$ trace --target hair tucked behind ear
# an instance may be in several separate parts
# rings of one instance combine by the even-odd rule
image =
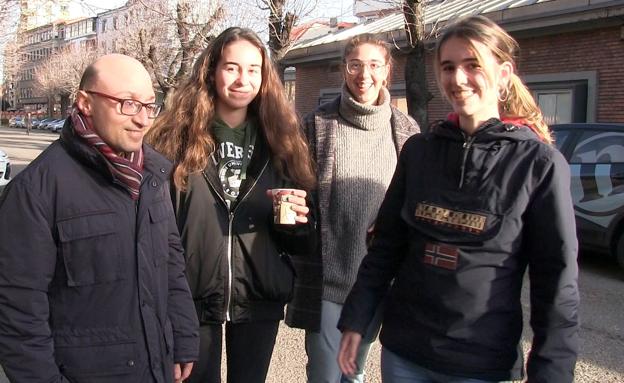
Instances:
[[[511,118],[520,118],[526,121],[530,126],[535,128],[536,132],[545,142],[552,143],[553,141],[552,136],[546,123],[544,122],[542,113],[527,87],[515,73],[511,76],[509,86],[509,95],[507,100],[503,102],[503,116]]]
[[[224,49],[228,44],[240,40],[246,40],[258,48],[262,56],[262,83],[258,94],[249,106],[248,112],[258,117],[261,132],[266,139],[277,168],[286,177],[299,187],[309,190],[314,187],[316,180],[311,157],[300,127],[299,121],[293,107],[287,99],[281,82],[262,42],[255,32],[248,29],[234,27],[226,30],[216,37],[197,59],[190,76],[174,93],[166,102],[166,109],[155,122],[145,139],[174,163],[173,182],[180,191],[186,189],[188,174],[199,171],[207,166],[209,157],[216,147],[212,126],[215,116],[215,104],[217,95],[214,86],[214,77],[217,65]]]
[[[440,49],[444,42],[453,37],[464,39],[470,43],[477,42],[487,47],[499,63],[508,62],[516,69],[515,56],[519,49],[518,43],[498,25],[484,16],[470,16],[461,19],[446,28],[437,43],[434,59],[435,63],[434,68],[439,84],[440,76],[439,68],[440,64]],[[513,72],[506,90],[502,93],[507,96],[499,100],[499,110],[502,118],[523,119],[540,137],[545,142],[552,143],[552,137],[547,125],[544,121],[541,111],[536,103],[527,87],[517,75]],[[482,57],[478,55],[477,48],[474,49],[482,67],[486,66]]]

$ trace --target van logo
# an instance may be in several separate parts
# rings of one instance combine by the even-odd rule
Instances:
[[[452,210],[433,205],[422,203],[418,203],[414,214],[416,219],[437,225],[445,226],[466,232],[478,234],[484,230],[487,217],[483,215]]]

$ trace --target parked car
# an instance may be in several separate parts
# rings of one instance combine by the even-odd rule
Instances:
[[[622,268],[624,268],[624,124],[579,123],[554,125],[550,127],[554,131],[557,146],[569,162],[571,173],[571,191],[574,205],[578,236],[581,247],[590,250],[609,253],[616,258]]]
[[[9,127],[14,128],[24,128],[25,126],[25,118],[21,116],[15,116],[9,119]]]
[[[60,132],[64,124],[65,120],[63,119],[58,119],[49,124],[48,127],[51,131],[56,132]]]
[[[0,150],[0,194],[6,185],[10,180],[11,171],[11,167],[10,162],[8,157],[4,151]]]
[[[41,130],[47,129],[48,124],[57,119],[51,118],[46,118],[39,121],[37,128]]]
[[[39,129],[39,126],[43,120],[44,119],[37,118],[33,118],[31,124],[32,122],[32,128],[35,129]]]

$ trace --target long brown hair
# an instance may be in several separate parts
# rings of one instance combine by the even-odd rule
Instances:
[[[240,40],[246,40],[258,48],[262,56],[262,81],[259,92],[249,106],[248,113],[252,113],[259,121],[260,129],[266,140],[278,171],[299,187],[309,190],[313,188],[316,182],[311,156],[300,127],[300,122],[292,106],[286,97],[283,86],[262,42],[254,31],[243,28],[233,27],[227,29],[214,39],[198,58],[193,67],[190,77],[167,99],[165,111],[160,115],[147,135],[146,140],[174,163],[173,180],[176,187],[181,190],[186,189],[188,174],[206,168],[211,153],[215,151],[216,144],[212,129],[212,124],[215,118],[215,103],[217,95],[214,84],[214,75],[223,51],[228,44]]]
[[[437,43],[434,59],[435,63],[434,67],[436,78],[440,84],[440,48],[448,40],[453,37],[464,39],[471,45],[480,65],[486,70],[491,82],[492,78],[491,67],[489,73],[487,66],[472,42],[477,42],[487,47],[499,63],[507,62],[511,63],[514,69],[507,87],[499,91],[499,109],[501,118],[524,120],[540,137],[545,142],[552,143],[552,137],[548,127],[544,120],[540,109],[533,98],[529,90],[516,73],[515,57],[519,49],[518,43],[496,23],[483,16],[476,15],[463,18],[446,28]]]

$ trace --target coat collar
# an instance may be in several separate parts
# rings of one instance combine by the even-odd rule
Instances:
[[[113,176],[103,155],[89,146],[78,137],[71,126],[71,119],[67,118],[61,132],[60,141],[61,145],[75,158],[84,164],[100,173],[112,182]],[[144,156],[144,171],[146,176],[149,173],[158,179],[162,183],[168,181],[172,167],[171,162],[157,152],[150,146],[144,143],[143,146]]]

